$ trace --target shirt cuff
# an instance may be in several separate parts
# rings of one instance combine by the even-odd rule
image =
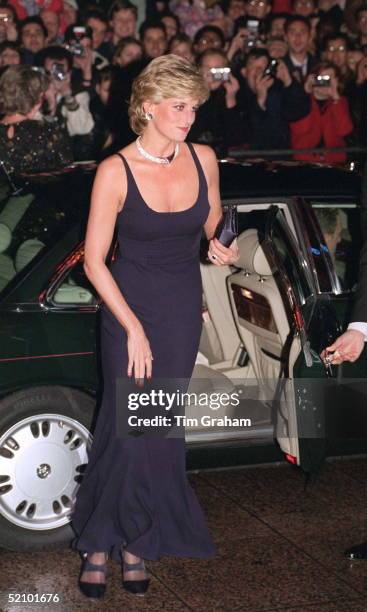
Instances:
[[[364,336],[365,343],[367,340],[367,323],[363,322],[353,322],[348,325],[348,330],[355,330],[361,332]]]

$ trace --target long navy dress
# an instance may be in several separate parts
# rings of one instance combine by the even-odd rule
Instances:
[[[104,303],[102,307],[101,344],[104,391],[87,468],[72,513],[72,525],[77,535],[74,547],[83,552],[108,551],[113,560],[121,561],[121,545],[137,556],[152,560],[168,555],[195,557],[212,557],[217,551],[207,528],[201,506],[186,476],[184,439],[147,437],[124,439],[116,436],[115,405],[115,378],[126,376],[128,362],[127,337],[125,330]],[[202,289],[199,260],[199,250],[202,228],[209,214],[209,207],[206,178],[192,144],[188,144],[199,175],[199,193],[196,201],[190,208],[173,213],[153,211],[143,199],[127,162],[120,154],[127,173],[127,194],[124,206],[117,218],[119,255],[111,265],[111,272],[127,302],[142,324],[153,354],[153,377],[191,377],[199,344],[202,322]]]

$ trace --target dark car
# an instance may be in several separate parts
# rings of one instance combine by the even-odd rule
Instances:
[[[360,201],[361,177],[354,171],[293,163],[265,163],[224,162],[220,164],[222,203],[238,207],[241,257],[236,267],[217,267],[206,262],[204,245],[201,267],[203,287],[203,331],[192,383],[194,390],[238,392],[242,398],[238,410],[222,406],[216,409],[217,424],[190,425],[186,429],[187,449],[218,448],[218,456],[229,446],[249,447],[276,439],[287,459],[312,473],[325,454],[320,400],[309,382],[335,379],[337,368],[327,369],[318,355],[347,324],[351,301],[358,276],[358,257],[363,231]],[[83,240],[95,168],[93,164],[74,165],[57,172],[12,177],[11,183],[4,177],[0,183],[0,546],[11,549],[38,549],[70,540],[69,515],[87,460],[101,387],[98,359],[98,313],[100,301],[83,270]],[[343,378],[362,378],[366,358],[364,354],[358,363],[343,366]],[[249,426],[236,425],[237,416],[248,416]],[[194,407],[188,407],[188,415],[198,414]],[[230,427],[225,426],[225,417],[233,419]]]

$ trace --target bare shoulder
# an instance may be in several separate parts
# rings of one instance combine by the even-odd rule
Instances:
[[[208,182],[216,181],[218,174],[218,163],[215,152],[210,146],[199,144],[193,144],[194,149],[197,155],[202,166]]]
[[[98,165],[97,171],[99,176],[104,177],[108,180],[116,178],[117,174],[124,174],[124,168],[122,160],[118,155],[114,154],[101,161]]]
[[[215,152],[210,146],[199,144],[192,144],[197,155],[200,161],[204,165],[213,166],[213,164],[217,165],[217,161]]]
[[[102,193],[107,196],[104,200],[110,201],[112,206],[113,202],[119,211],[120,211],[125,200],[127,191],[127,180],[126,171],[122,160],[118,155],[114,154],[106,158],[98,165],[94,188],[98,193]]]

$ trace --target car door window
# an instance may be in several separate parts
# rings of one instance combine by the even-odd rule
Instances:
[[[35,263],[40,260],[61,241],[72,228],[80,226],[85,223],[89,205],[92,175],[85,174],[81,177],[77,171],[66,175],[60,174],[37,175],[27,180],[23,186],[15,191],[6,179],[0,175],[0,292],[11,289],[21,278],[25,276]]]
[[[362,236],[360,207],[355,203],[338,203],[313,201],[312,205],[325,241],[324,248],[328,250],[341,286],[342,292],[347,292],[354,291],[358,280],[359,258],[360,251],[362,244]]]
[[[298,249],[292,234],[288,227],[286,220],[282,211],[279,208],[272,222],[270,238],[290,282],[300,304],[303,304],[312,293],[312,290],[307,280],[305,272],[305,262],[301,250]]]

